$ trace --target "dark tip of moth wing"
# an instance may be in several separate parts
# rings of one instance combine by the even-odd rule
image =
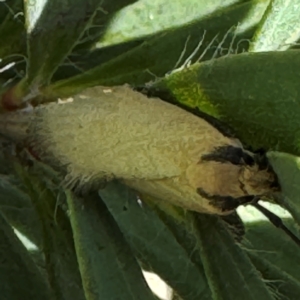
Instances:
[[[268,172],[273,173],[274,177],[272,182],[270,185],[270,187],[275,189],[276,188],[280,189],[280,185],[279,180],[277,175],[273,169],[267,157],[266,152],[264,149],[259,149],[254,152],[254,158],[255,162],[258,166],[260,170],[265,170]]]
[[[229,211],[233,211],[234,210],[241,205],[244,205],[252,202],[252,201],[257,197],[253,195],[249,195],[237,198],[234,198],[230,196],[210,195],[203,190],[202,188],[197,188],[197,193],[202,197],[208,200],[209,200],[210,205],[211,205],[219,209],[223,212]]]
[[[214,161],[222,163],[227,163],[229,162],[235,165],[237,165],[246,164],[251,166],[255,163],[254,159],[241,148],[232,146],[230,145],[226,145],[228,146],[217,147],[213,152],[206,154],[202,155],[201,158],[202,161]]]
[[[255,155],[255,158],[256,162],[258,165],[260,170],[267,169],[272,169],[269,162],[267,157],[266,155],[266,151],[262,149],[261,149],[254,151]]]

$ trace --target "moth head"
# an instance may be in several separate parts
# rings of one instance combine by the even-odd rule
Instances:
[[[267,158],[265,150],[260,150],[253,152],[246,150],[242,148],[231,148],[231,157],[227,153],[227,158],[230,159],[226,162],[233,164],[239,168],[239,172],[238,179],[240,185],[240,189],[244,195],[255,195],[257,196],[270,195],[279,191],[280,191],[280,188],[277,176],[270,164]]]
[[[240,170],[240,174],[239,179],[241,186],[242,190],[244,191],[246,195],[267,195],[281,191],[280,189],[277,177],[271,166],[265,166],[264,168],[257,162],[252,165],[246,165]]]
[[[211,152],[202,156],[202,158],[198,164],[198,168],[195,168],[189,172],[188,177],[192,186],[195,186],[197,191],[200,196],[207,199],[212,207],[219,209],[219,214],[227,213],[234,210],[240,205],[250,204],[255,197],[269,197],[280,190],[276,174],[271,167],[267,159],[265,154],[255,153],[246,150],[241,147],[229,145],[217,148]]]

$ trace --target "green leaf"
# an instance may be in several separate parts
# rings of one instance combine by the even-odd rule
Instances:
[[[12,1],[1,1],[0,4],[0,42],[0,70],[2,66],[2,62],[3,58],[7,58],[7,56],[13,56],[19,54],[25,54],[26,47],[25,38],[24,17],[22,13],[23,11],[23,0],[14,0]]]
[[[100,7],[96,12],[94,16],[91,20],[91,22],[85,30],[82,36],[63,63],[59,67],[53,75],[52,82],[76,75],[81,74],[86,70],[101,64],[117,56],[140,43],[140,41],[134,41],[128,44],[122,44],[115,47],[103,49],[103,46],[96,46],[96,43],[103,39],[103,35],[110,30],[111,23],[115,20],[117,12],[124,7],[128,6],[129,11],[134,10],[131,4],[137,0],[104,0]]]
[[[1,259],[0,264],[1,298],[14,300],[15,299],[52,299],[49,287],[46,283],[45,278],[36,266],[29,254],[19,239],[15,235],[12,229],[0,213],[0,255]]]
[[[101,2],[100,1],[100,5],[94,16],[91,20],[91,22],[86,29],[78,44],[76,46],[73,51],[75,58],[77,53],[79,54],[77,51],[81,51],[81,54],[87,52],[91,51],[91,49],[95,48],[98,41],[103,39],[103,37],[110,29],[111,25],[116,18],[120,10],[125,7],[130,11],[134,10],[133,4],[140,1],[134,0],[106,0]],[[72,59],[73,62],[73,56]]]
[[[299,225],[300,223],[300,205],[299,196],[300,188],[299,184],[300,180],[300,161],[299,157],[284,153],[276,152],[268,152],[268,158],[272,166],[278,177],[282,192],[283,197],[277,197],[280,204],[286,208],[292,215]]]
[[[258,221],[256,222],[246,223],[246,234],[243,243],[244,248],[256,254],[261,258],[265,259],[288,274],[300,283],[300,275],[298,265],[300,258],[300,254],[299,247],[283,232],[268,221]],[[283,222],[293,231],[299,236],[299,230],[293,220],[284,219]]]
[[[208,215],[202,215],[197,218],[196,223],[198,230],[198,234],[200,242],[201,255],[204,267],[213,295],[214,300],[218,299],[223,300],[241,299],[241,294],[244,300],[265,299],[275,299],[270,291],[261,279],[260,275],[252,264],[246,254],[234,241],[231,235],[220,218]]]
[[[117,225],[98,196],[94,195],[87,196],[83,199],[77,198],[67,191],[67,200],[70,213],[70,218],[73,231],[75,246],[85,294],[87,300],[109,299],[114,300],[155,299],[152,293],[147,286],[141,270],[122,234]]]
[[[42,229],[42,245],[40,249],[44,253],[45,259],[45,265],[50,285],[57,300],[67,300],[71,299],[78,300],[85,300],[82,288],[82,284],[80,275],[73,241],[72,230],[66,213],[58,201],[64,196],[56,193],[47,186],[45,173],[40,173],[40,170],[36,171],[34,168],[30,169],[24,169],[24,167],[16,163],[15,165],[16,171],[26,188],[32,202],[32,205],[36,212],[39,218],[39,225]]]
[[[154,87],[171,91],[178,101],[188,106],[198,107],[203,111],[220,119],[235,130],[237,135],[246,145],[250,145],[254,148],[274,149],[292,153],[299,153],[300,129],[299,117],[300,111],[300,86],[297,81],[300,63],[300,51],[292,50],[283,52],[246,53],[235,55],[230,55],[213,60],[193,65],[189,68],[173,73],[162,81],[157,83]]]
[[[0,96],[16,84],[24,76],[24,72],[26,56],[26,32],[24,23],[23,4],[23,0],[12,0],[8,1],[0,1],[0,73]]]
[[[267,10],[261,22],[261,23],[254,36],[250,49],[251,52],[268,51],[280,51],[288,49],[292,44],[297,42],[300,36],[300,20],[299,16],[300,12],[300,4],[298,1],[290,0],[271,0]]]
[[[119,226],[135,254],[147,268],[156,273],[163,279],[185,300],[204,299],[211,300],[211,295],[203,269],[197,248],[194,237],[186,228],[184,224],[172,221],[172,217],[165,216],[164,221],[168,220],[170,224],[167,226],[162,222],[155,212],[150,209],[146,204],[138,204],[136,194],[127,187],[116,182],[111,182],[103,189],[99,190],[100,195]],[[173,231],[179,232],[178,236],[174,235]]]
[[[17,184],[13,185],[11,178],[7,176],[0,175],[0,210],[3,215],[8,221],[11,225],[24,235],[32,242],[36,245],[41,247],[42,237],[42,231],[39,225],[39,219],[31,203],[30,199],[27,194],[17,187]]]
[[[212,14],[225,8],[232,7],[237,4],[240,0],[215,0],[211,1],[203,0],[176,1],[166,2],[163,0],[145,0],[143,1],[137,1],[129,7],[127,7],[118,12],[110,24],[106,32],[97,45],[97,47],[101,47],[119,43],[149,35],[162,30],[174,28],[198,20],[202,19]]]
[[[132,48],[125,48],[126,43],[118,46],[125,51],[120,55],[106,62],[101,59],[103,55],[107,57],[106,52],[111,52],[111,46],[97,51],[92,55],[90,63],[87,57],[86,72],[80,72],[79,75],[63,80],[57,82],[47,88],[43,93],[47,95],[69,95],[84,88],[97,85],[117,85],[127,83],[134,85],[138,85],[162,76],[176,68],[182,66],[188,57],[195,51],[192,61],[196,61],[201,55],[201,60],[205,60],[232,52],[239,52],[248,47],[248,43],[239,43],[240,39],[248,39],[252,37],[253,29],[246,26],[242,27],[241,31],[235,31],[236,27],[244,16],[246,22],[251,23],[247,17],[248,13],[252,8],[253,3],[251,1],[220,10],[204,18],[200,17],[192,22],[174,29],[160,32],[153,36],[149,36],[143,43],[136,47],[132,43]],[[254,18],[253,26],[260,20]],[[94,57],[98,57],[99,64],[98,65]],[[112,49],[115,51],[117,46]]]
[[[28,56],[26,80],[24,84],[29,87],[36,88],[49,82],[53,74],[60,64],[66,57],[81,37],[98,10],[101,10],[102,0],[84,0],[68,1],[54,0],[45,2],[35,1],[29,1],[25,2],[25,10],[28,39],[27,43],[28,49]]]
[[[261,256],[249,250],[248,255],[252,262],[262,275],[263,279],[266,283],[274,292],[273,292],[276,299],[280,299],[285,300],[285,299],[294,300],[298,300],[300,293],[300,282],[296,280],[277,266],[260,257]]]

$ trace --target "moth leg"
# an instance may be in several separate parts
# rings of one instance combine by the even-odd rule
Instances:
[[[257,203],[257,200],[256,203],[252,203],[251,205],[253,206],[265,216],[266,216],[271,223],[276,227],[281,229],[296,243],[300,248],[300,241],[299,237],[298,237],[285,226],[281,218],[264,207]]]

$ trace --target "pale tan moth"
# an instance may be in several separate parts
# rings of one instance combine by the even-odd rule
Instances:
[[[263,197],[278,191],[276,176],[270,167],[263,163],[258,154],[245,150],[238,139],[226,136],[204,119],[198,117],[183,109],[157,98],[149,98],[127,86],[109,88],[98,86],[86,90],[65,101],[41,105],[29,111],[19,111],[0,114],[0,134],[32,150],[44,162],[66,174],[64,182],[70,188],[83,188],[93,185],[102,180],[118,179],[137,191],[191,210],[206,213],[223,215],[234,211],[238,205],[247,203],[255,196]]]

